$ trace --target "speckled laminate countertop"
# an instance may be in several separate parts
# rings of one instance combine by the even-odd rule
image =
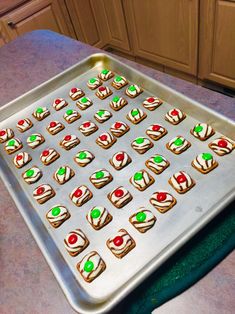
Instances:
[[[13,201],[0,180],[0,207],[1,211],[0,226],[0,258],[1,264],[0,287],[0,313],[5,314],[22,313],[26,314],[37,313],[63,314],[74,313],[64,296],[54,277],[19,213]],[[101,51],[97,49],[49,31],[35,31],[17,39],[0,49],[0,105],[4,104],[36,86],[93,53]],[[233,252],[206,276],[195,285],[179,296],[165,304],[155,311],[160,314],[167,313],[193,314],[214,313],[212,314],[232,313],[235,307],[234,293],[235,289],[235,253]],[[119,58],[124,62],[167,85],[213,109],[235,120],[235,99],[220,94],[160,72],[128,60]]]

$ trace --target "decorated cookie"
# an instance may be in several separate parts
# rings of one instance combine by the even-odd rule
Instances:
[[[60,110],[66,106],[68,105],[68,103],[65,99],[61,98],[56,98],[58,99],[55,99],[52,105],[53,107],[56,111]]]
[[[119,121],[115,121],[117,122],[113,123],[110,129],[111,132],[114,136],[119,138],[120,137],[127,133],[130,129],[130,128],[125,122]]]
[[[146,98],[143,103],[143,106],[147,109],[151,111],[152,111],[159,107],[163,102],[162,100],[154,96],[152,96],[147,98]]]
[[[169,110],[166,114],[165,116],[165,120],[171,123],[171,124],[176,125],[180,123],[180,122],[186,118],[186,114],[184,113],[179,109],[174,108],[174,109]]]
[[[5,146],[5,150],[9,155],[14,153],[19,150],[23,147],[23,145],[20,139],[16,138],[12,138],[6,142]]]
[[[143,92],[143,89],[140,87],[134,84],[132,85],[131,85],[128,87],[127,88],[125,92],[127,96],[132,97],[130,98],[134,98],[136,97]]]
[[[118,258],[122,258],[128,253],[136,246],[135,242],[128,232],[124,229],[120,229],[114,236],[109,238],[106,243],[111,252]]]
[[[131,158],[127,153],[123,151],[118,151],[120,152],[115,153],[111,159],[109,160],[111,165],[117,170],[120,170],[127,166],[127,165],[131,163]]]
[[[98,76],[101,80],[106,81],[113,77],[114,75],[114,73],[112,71],[105,69],[101,71],[98,75]]]
[[[150,199],[150,203],[161,213],[165,213],[166,212],[174,206],[177,202],[173,195],[172,195],[166,191],[160,190],[161,191],[154,192]]]
[[[45,140],[43,136],[39,133],[35,133],[31,135],[27,138],[27,142],[28,146],[32,148],[33,149],[37,147],[43,143],[44,143]]]
[[[78,111],[72,109],[68,109],[63,116],[63,117],[66,121],[66,122],[70,124],[79,119],[81,116]]]
[[[11,129],[9,128],[5,128],[7,129],[1,129],[0,132],[0,143],[3,143],[10,139],[14,137],[14,131]]]
[[[192,179],[190,175],[183,171],[180,171],[171,176],[171,177],[169,180],[169,182],[174,189],[179,193],[181,194],[185,193],[189,190],[195,185],[195,181]]]
[[[88,213],[86,217],[91,226],[96,230],[99,230],[109,223],[112,219],[112,215],[107,211],[107,209],[101,206],[95,206],[97,207],[93,207]]]
[[[162,126],[158,124],[155,124],[151,125],[147,128],[146,133],[150,138],[156,141],[163,137],[164,136],[168,133],[166,129]]]
[[[86,94],[83,92],[84,91],[79,88],[74,87],[73,89],[72,87],[69,93],[70,98],[75,101],[76,100],[84,96]]]
[[[105,169],[100,169],[96,171],[90,176],[90,180],[93,185],[98,189],[99,189],[103,187],[113,180],[113,178],[110,172],[109,172]]]
[[[19,120],[16,126],[18,130],[22,133],[29,129],[33,126],[33,124],[31,120],[27,118]]]
[[[32,114],[35,119],[39,121],[43,120],[44,119],[48,116],[50,115],[50,111],[45,107],[39,107],[32,113],[34,114]]]
[[[75,205],[79,207],[81,206],[91,199],[93,196],[92,192],[89,190],[87,186],[83,185],[81,186],[76,188],[69,194],[70,198]]]
[[[110,119],[112,117],[112,113],[110,111],[103,109],[98,110],[95,114],[94,117],[99,123],[103,123]]]
[[[97,89],[96,94],[96,96],[100,98],[102,100],[106,98],[112,94],[112,93],[111,89],[107,86],[101,86]]]
[[[52,135],[55,135],[61,131],[65,128],[63,124],[61,122],[57,121],[51,121],[47,127],[48,132]]]
[[[131,145],[133,149],[135,149],[139,154],[143,154],[149,150],[149,149],[153,147],[153,143],[147,138],[141,137],[136,138],[134,141],[133,141]]]
[[[146,170],[142,169],[134,174],[130,179],[130,183],[136,188],[140,191],[144,191],[146,189],[156,181],[154,179]]]
[[[124,107],[125,106],[126,106],[128,102],[127,101],[127,100],[122,97],[116,96],[109,102],[111,103],[109,103],[111,108],[116,111],[118,111]]]
[[[104,133],[103,133],[96,139],[96,143],[101,147],[105,149],[107,149],[111,147],[116,141],[116,138],[111,134],[107,132]]]
[[[70,214],[66,207],[61,205],[56,205],[47,212],[46,217],[49,223],[55,228],[59,227],[62,224],[68,219],[70,218]]]
[[[218,166],[218,162],[213,158],[212,154],[208,153],[202,153],[198,155],[197,155],[195,159],[192,162],[192,166],[199,171],[204,174],[208,173],[209,172]]]
[[[191,143],[188,141],[182,136],[178,136],[170,140],[166,145],[167,149],[171,151],[176,154],[180,154],[184,152],[186,150],[191,146]]]
[[[133,197],[132,196],[128,190],[122,186],[120,186],[108,194],[108,198],[115,207],[120,208],[124,207],[127,204],[131,201]]]
[[[70,231],[66,236],[64,240],[65,247],[68,252],[71,256],[76,256],[80,253],[89,245],[89,241],[85,234],[83,233],[81,229],[77,229]]]
[[[79,99],[76,104],[77,104],[77,105],[81,110],[85,110],[91,106],[92,106],[93,103],[90,98],[86,97],[83,97]]]
[[[105,262],[103,260],[100,256],[96,251],[92,251],[84,256],[82,260],[77,264],[77,268],[79,272],[85,281],[90,283],[91,282],[99,276],[106,268]]]
[[[69,135],[71,134],[67,135],[61,140],[59,144],[60,144],[60,146],[66,150],[69,150],[73,148],[79,144],[80,142],[80,140],[75,136],[77,135]]]
[[[113,82],[112,81],[112,86],[118,90],[127,85],[128,83],[127,79],[125,77],[121,76],[115,76]]]
[[[36,166],[32,166],[31,168],[25,171],[22,175],[22,176],[24,180],[27,184],[32,184],[38,181],[42,176],[42,171]]]
[[[69,166],[65,165],[67,166],[62,166],[57,169],[53,176],[56,181],[61,185],[65,183],[71,179],[75,174],[73,170]]]
[[[92,161],[95,157],[90,151],[86,150],[81,150],[83,151],[79,151],[76,155],[74,159],[74,160],[79,166],[84,167],[88,165],[88,164],[92,162]]]
[[[190,131],[190,133],[195,137],[202,141],[204,141],[206,140],[214,134],[215,134],[215,132],[213,128],[205,123],[197,123]]]
[[[40,155],[40,159],[45,166],[46,164],[46,166],[51,164],[52,163],[60,157],[60,155],[55,149],[51,148],[47,149],[45,149]]]
[[[232,152],[235,147],[235,143],[233,142],[229,139],[224,137],[221,137],[214,140],[208,145],[217,155],[222,156],[223,156]]]
[[[87,86],[92,90],[96,89],[97,88],[102,85],[102,81],[98,78],[95,77],[88,80],[90,81],[87,82]]]
[[[160,174],[161,173],[168,167],[169,167],[170,163],[169,162],[164,156],[160,155],[157,155],[150,157],[145,163],[147,167],[151,170],[156,174]]]
[[[98,130],[98,127],[94,122],[90,121],[85,121],[84,123],[80,125],[79,129],[83,135],[88,136],[92,134]]]
[[[33,196],[38,203],[41,204],[45,203],[46,202],[50,199],[55,196],[56,193],[55,192],[52,187],[48,184],[43,184],[39,186],[33,191]]]
[[[15,156],[13,160],[14,164],[17,168],[21,168],[27,164],[32,160],[32,157],[26,152],[21,152],[16,155]]]
[[[129,219],[130,222],[139,232],[144,233],[153,227],[156,221],[156,217],[155,216],[151,211],[146,209],[145,207],[141,207],[138,211],[131,215]]]
[[[134,124],[138,124],[139,123],[147,117],[146,113],[142,111],[142,110],[138,108],[136,108],[132,109],[126,116],[129,121],[130,121]]]

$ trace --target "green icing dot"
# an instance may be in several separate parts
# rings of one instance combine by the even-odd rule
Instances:
[[[37,136],[35,135],[31,135],[30,138],[31,143],[32,142],[36,140]]]
[[[86,261],[84,265],[84,271],[89,272],[91,272],[94,268],[94,263],[91,261]]]
[[[101,213],[99,209],[98,208],[94,208],[91,212],[91,217],[95,219],[96,218],[100,217]]]
[[[115,81],[119,82],[123,79],[119,76],[116,76],[115,79]]]
[[[59,215],[61,210],[60,209],[59,207],[54,207],[51,212],[53,216],[58,216]]]
[[[121,97],[116,96],[113,98],[113,102],[118,102],[120,98]]]
[[[102,117],[102,115],[106,112],[103,110],[99,110],[97,113],[98,116],[101,117]]]
[[[82,103],[84,103],[88,102],[88,99],[85,97],[84,96],[81,100]]]
[[[26,176],[28,177],[32,177],[34,173],[34,170],[32,169],[30,169],[26,171]]]
[[[104,172],[102,171],[98,171],[97,173],[96,171],[95,177],[96,175],[96,179],[100,179],[104,177]]]
[[[94,78],[92,78],[88,81],[92,84],[96,82],[96,79]]]
[[[154,162],[157,163],[161,163],[163,160],[162,156],[155,156],[154,158]]]
[[[88,155],[84,152],[81,152],[78,156],[79,159],[85,159],[87,156]]]
[[[203,153],[202,156],[203,159],[206,160],[210,160],[214,157],[209,153]]]
[[[133,110],[132,109],[131,114],[133,117],[139,114],[139,111],[137,110]]]
[[[58,170],[57,174],[58,172],[58,175],[63,175],[66,171],[64,167],[62,167]]]
[[[71,115],[73,112],[73,110],[71,109],[67,110],[66,113],[67,115]]]
[[[11,140],[8,142],[8,146],[14,146],[15,144],[15,140]]]
[[[106,69],[105,68],[102,72],[102,74],[106,75],[106,73],[107,75],[109,71]]]
[[[137,144],[142,144],[144,142],[144,138],[140,138],[142,137],[138,138],[135,140]]]
[[[132,84],[129,88],[130,91],[135,91],[136,89],[137,88],[133,85]]]
[[[41,113],[43,112],[43,108],[39,107],[40,108],[37,108],[36,112],[40,114]]]
[[[137,181],[142,179],[143,178],[143,174],[140,172],[138,172],[134,174],[134,180],[138,180]]]
[[[146,214],[144,212],[140,212],[136,214],[136,217],[137,221],[141,222],[145,221],[146,217]]]
[[[197,125],[196,127],[195,125],[194,132],[198,133],[202,131],[203,129],[204,128],[200,125]]]
[[[179,138],[175,140],[174,143],[176,146],[181,146],[183,144],[183,140],[180,138]]]

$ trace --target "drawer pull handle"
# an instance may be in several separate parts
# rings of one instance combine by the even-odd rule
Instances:
[[[12,28],[14,28],[15,24],[11,21],[9,21],[8,23],[8,27],[9,26]]]

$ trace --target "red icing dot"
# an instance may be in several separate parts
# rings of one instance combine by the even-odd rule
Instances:
[[[100,87],[99,88],[100,93],[101,92],[106,90],[106,88],[102,86]]]
[[[77,88],[72,88],[71,91],[72,93],[76,93],[77,92]]]
[[[174,108],[171,112],[171,115],[175,116],[179,114],[179,112],[175,109]]]
[[[77,242],[78,238],[79,237],[75,234],[71,234],[68,238],[68,243],[71,244],[75,244]]]
[[[74,193],[75,198],[76,197],[79,197],[83,194],[81,189],[78,188]]]
[[[66,135],[64,138],[65,141],[67,141],[71,140],[71,135]]]
[[[120,153],[116,155],[116,160],[118,161],[122,161],[124,158],[124,154],[122,153]]]
[[[50,127],[55,127],[56,126],[56,122],[55,121],[51,121],[53,122],[50,122]]]
[[[152,97],[150,97],[146,100],[150,103],[153,103],[155,99]]]
[[[119,129],[122,125],[122,123],[118,122],[116,122],[114,126],[116,128],[114,129]]]
[[[82,125],[86,128],[90,127],[91,123],[90,122],[86,122]]]
[[[163,192],[159,192],[156,197],[157,199],[157,201],[161,202],[165,200],[167,198],[167,194]]]
[[[21,155],[17,155],[16,158],[16,160],[20,160],[24,157]]]
[[[48,156],[49,154],[49,150],[44,150],[42,153],[43,156]]]
[[[186,181],[187,180],[185,175],[184,174],[180,174],[182,175],[179,175],[176,179],[178,183],[182,183]]]
[[[62,101],[60,99],[56,99],[55,102],[55,104],[58,104]]]
[[[124,191],[121,189],[117,189],[116,191],[115,189],[114,195],[117,197],[122,197],[124,195]]]
[[[228,147],[227,146],[228,144],[226,140],[222,139],[218,141],[218,146],[222,148]]]
[[[120,236],[116,236],[113,240],[114,245],[117,246],[121,246],[123,243],[123,238]]]
[[[153,131],[159,131],[160,127],[160,125],[153,125],[152,128]]]
[[[18,123],[19,125],[23,125],[24,124],[24,120],[19,120]]]
[[[0,136],[4,136],[6,133],[6,131],[2,130],[0,132]]]
[[[108,136],[104,134],[100,136],[101,141],[106,141],[108,137],[106,137]]]
[[[37,195],[41,195],[45,190],[44,187],[39,187],[36,191]]]

